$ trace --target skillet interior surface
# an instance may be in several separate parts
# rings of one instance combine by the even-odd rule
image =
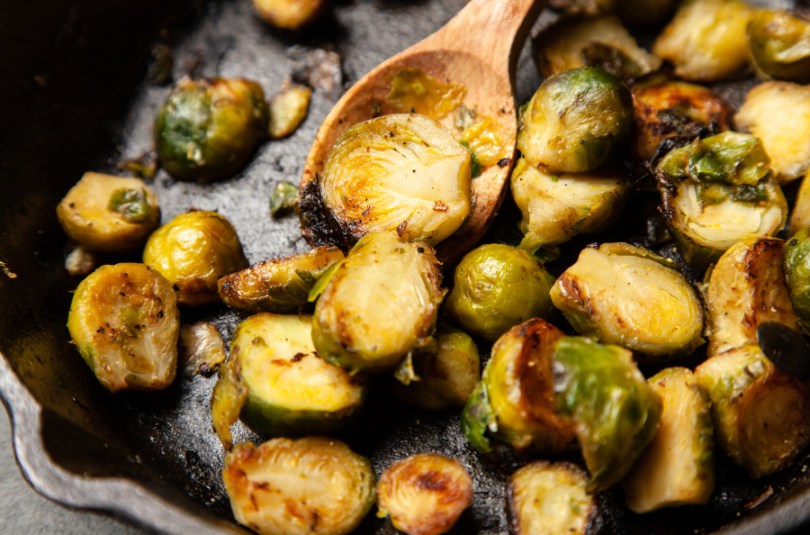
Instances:
[[[65,324],[72,291],[81,279],[69,276],[63,267],[66,238],[56,220],[55,205],[86,170],[115,173],[117,163],[150,151],[152,121],[169,88],[144,81],[150,49],[156,43],[167,43],[174,52],[174,80],[185,74],[242,76],[259,81],[269,96],[278,90],[291,71],[290,46],[333,47],[342,56],[345,81],[350,84],[385,59],[442,27],[466,2],[462,0],[338,0],[324,19],[298,35],[274,30],[256,20],[248,0],[223,1],[169,0],[56,2],[31,0],[0,5],[0,62],[5,68],[0,94],[0,258],[10,274],[0,273],[0,386],[14,423],[17,455],[26,477],[45,495],[69,505],[105,510],[167,533],[186,533],[193,525],[202,533],[237,533],[220,476],[224,453],[211,427],[207,404],[216,378],[177,379],[166,391],[148,394],[110,394],[100,386],[71,345]],[[281,180],[299,181],[311,140],[335,100],[316,90],[306,122],[291,138],[262,144],[247,167],[233,178],[205,185],[174,181],[162,170],[151,184],[160,197],[163,223],[191,207],[218,211],[234,223],[251,263],[307,250],[295,216],[273,221],[267,202],[275,184]],[[438,452],[461,459],[476,480],[475,499],[451,533],[501,534],[509,531],[504,499],[504,478],[529,459],[503,448],[486,458],[470,450],[459,429],[457,412],[433,414],[396,403],[377,390],[358,421],[339,436],[356,451],[370,458],[378,474],[392,461],[418,452]],[[713,532],[725,527],[736,533],[766,533],[793,528],[810,514],[809,457],[803,455],[792,467],[772,476],[751,482],[742,470],[717,455],[718,486],[709,505],[635,515],[624,508],[620,490],[600,494],[604,533],[672,535]],[[609,232],[562,247],[567,254],[549,267],[558,275],[587,242],[637,238],[655,205],[653,197],[640,195],[637,202],[630,201],[620,224]],[[182,310],[184,324],[203,319],[214,322],[226,340],[243,316],[220,305]],[[526,47],[518,71],[518,104],[527,101],[540,82]],[[754,80],[718,85],[716,89],[737,107]],[[357,533],[395,533],[389,522],[369,514]],[[239,424],[235,440],[261,440]],[[538,28],[555,17],[548,9],[538,21]],[[510,210],[507,203],[499,219],[507,224]],[[692,366],[702,357],[697,354],[683,365]],[[139,261],[138,255],[108,259]]]

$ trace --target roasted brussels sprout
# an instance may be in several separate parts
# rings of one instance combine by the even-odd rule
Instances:
[[[711,356],[738,347],[757,344],[757,328],[761,323],[769,321],[782,323],[798,331],[800,326],[792,307],[782,265],[783,251],[783,241],[773,238],[745,240],[734,245],[721,257],[711,272],[706,294],[711,326],[707,354]]]
[[[297,30],[308,25],[319,17],[324,12],[329,0],[251,0],[256,11],[260,18],[276,27],[289,30]]]
[[[437,454],[418,454],[392,463],[381,475],[376,488],[379,517],[390,516],[391,522],[394,528],[409,535],[440,535],[449,531],[456,522],[463,511],[470,505],[473,495],[473,482],[463,465],[459,461]]]
[[[713,491],[715,481],[713,465],[713,427],[710,409],[711,405],[708,393],[699,386],[695,377],[688,368],[666,368],[648,380],[652,390],[661,396],[663,403],[660,429],[621,484],[625,493],[627,507],[637,513],[645,513],[664,507],[674,507],[689,504],[704,504],[708,502]]]
[[[635,127],[631,139],[631,153],[636,160],[651,160],[657,155],[662,142],[667,141],[666,147],[670,149],[683,146],[698,138],[718,134],[729,129],[731,121],[732,108],[718,96],[707,88],[656,74],[645,78],[636,84],[633,89]]]
[[[157,197],[141,180],[134,178],[127,178],[88,172],[82,178],[68,193],[57,206],[57,217],[66,234],[73,240],[90,252],[119,252],[135,248],[143,244],[149,235],[160,224],[160,211]]]
[[[261,87],[253,81],[235,78],[229,79],[217,78],[194,81],[184,77],[173,89],[157,116],[154,128],[155,145],[163,168],[177,179],[207,181],[227,176],[237,171],[243,166],[258,144],[267,134],[269,116],[268,107]]]
[[[753,136],[732,132],[725,132],[672,151],[663,158],[656,169],[662,200],[662,208],[670,231],[683,258],[695,268],[702,269],[714,262],[735,243],[746,239],[774,235],[784,227],[788,210],[785,198],[769,172],[770,161],[760,140]]]
[[[533,50],[540,77],[547,78],[571,69],[588,66],[601,68],[622,79],[630,80],[658,69],[661,64],[661,60],[638,46],[635,40],[615,17],[605,16],[564,18],[545,29],[533,39]]]
[[[750,69],[749,61],[750,57],[746,28],[756,9],[741,0],[686,0],[680,6],[674,18],[655,42],[652,50],[655,55],[674,64],[676,74],[683,79],[701,81],[716,81],[739,77]]]
[[[735,462],[743,467],[753,479],[784,469],[810,442],[810,392],[807,385],[774,367],[757,346],[742,346],[711,357],[697,368],[695,373],[699,383],[710,395],[716,442]]]
[[[401,244],[393,234],[385,232],[366,234],[356,245],[347,257],[333,272],[317,302],[314,316],[312,337],[318,355],[327,361],[354,371],[380,372],[392,369],[412,350],[425,344],[435,328],[436,314],[442,298],[440,265],[431,246],[423,242]]]
[[[308,252],[278,259],[268,260],[219,279],[218,284],[219,296],[226,305],[244,312],[253,313],[259,312],[288,313],[300,312],[307,307],[309,293],[319,278],[345,258],[342,252],[334,247],[319,247]]]
[[[623,147],[630,134],[633,118],[633,107],[631,94],[627,88],[618,78],[600,68],[585,67],[566,71],[548,78],[535,93],[519,121],[517,147],[529,163],[552,173],[580,173],[592,170],[609,160]]]
[[[154,268],[170,281],[178,295],[178,303],[193,306],[217,302],[219,298],[217,291],[217,281],[222,277],[247,267],[247,261],[235,230],[228,220],[215,212],[194,210],[176,216],[170,223],[161,227],[150,236],[144,249],[143,258],[144,263]]]
[[[398,70],[391,81],[391,88],[386,100],[387,104],[395,111],[399,113],[416,113],[427,116],[433,119],[441,119],[460,105],[466,92],[466,86],[459,84],[443,83],[427,74],[419,68],[411,67],[406,67]]]
[[[241,444],[226,455],[223,479],[236,521],[263,535],[346,535],[357,527],[375,502],[375,475],[368,460],[352,451],[346,444],[334,439],[315,437],[297,439],[275,438],[257,447],[249,443]]]
[[[159,390],[168,386],[175,379],[179,328],[179,314],[171,284],[155,270],[142,264],[123,263],[103,266],[81,282],[74,293],[68,318],[68,328],[74,345],[102,385],[112,392],[123,390]]]
[[[532,252],[543,246],[551,246],[567,241],[577,234],[599,232],[613,223],[619,216],[624,203],[627,189],[626,173],[617,167],[608,167],[585,173],[556,175],[530,165],[521,157],[511,174],[511,189],[513,197],[523,216],[519,229],[525,234],[519,248]]]
[[[179,351],[179,360],[178,364],[184,377],[191,378],[198,374],[208,376],[214,373],[216,369],[226,358],[223,346],[223,339],[215,327],[207,322],[201,321],[194,324],[181,327],[178,347]]]
[[[585,535],[591,532],[591,528],[598,514],[598,508],[595,497],[586,492],[587,476],[579,467],[567,462],[550,463],[546,461],[535,461],[517,470],[509,479],[507,486],[507,498],[511,527],[514,535]]]
[[[305,119],[308,108],[312,90],[307,87],[295,84],[285,83],[280,92],[273,96],[269,102],[269,134],[272,139],[278,139],[291,135]],[[296,3],[309,3],[306,1],[292,0]],[[283,2],[290,2],[291,0],[281,0]],[[270,0],[271,3],[278,0]]]
[[[752,56],[758,68],[766,74],[774,78],[804,83],[810,82],[810,20],[798,13],[793,13],[783,10],[759,10],[753,17],[746,28]]]
[[[750,90],[743,105],[733,119],[738,130],[750,133],[760,138],[765,150],[771,159],[771,169],[778,183],[789,182],[804,175],[810,166],[810,87],[784,82],[765,82]]]
[[[499,338],[493,347],[491,357],[485,368],[482,380],[470,396],[461,418],[462,431],[473,448],[484,453],[492,451],[487,434],[520,450],[530,449],[544,453],[554,453],[571,449],[575,437],[573,423],[567,418],[560,416],[555,409],[555,374],[552,359],[556,341],[563,337],[563,333],[550,324],[539,318],[530,320],[513,328]]]
[[[427,410],[439,411],[455,407],[464,407],[470,395],[480,381],[481,367],[478,349],[471,337],[461,331],[445,326],[440,326],[431,343],[413,354],[413,368],[418,380],[406,385],[398,382],[394,384],[392,394],[402,400]]]
[[[677,265],[644,249],[623,243],[608,243],[596,248],[585,248],[580,254],[578,260],[561,275],[551,289],[551,300],[579,333],[593,337],[601,342],[620,345],[642,353],[652,360],[672,358],[687,355],[704,342],[702,335],[704,320],[702,305],[694,289],[677,269]]]
[[[623,478],[659,430],[662,407],[661,397],[650,387],[633,361],[631,352],[617,346],[597,344],[586,338],[576,337],[564,337],[557,340],[553,349],[555,406],[561,417],[571,419],[586,463],[591,475],[587,488],[588,492],[605,490]]]
[[[785,278],[789,292],[792,307],[802,327],[806,332],[810,332],[810,227],[805,227],[788,240],[784,246],[783,253],[783,263]]]
[[[466,332],[493,341],[514,326],[531,318],[548,316],[553,308],[548,293],[555,279],[540,262],[524,251],[503,244],[489,244],[478,247],[465,256],[455,269],[455,285],[445,301],[445,309]]]

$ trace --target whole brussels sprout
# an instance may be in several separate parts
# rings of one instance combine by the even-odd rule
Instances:
[[[235,230],[227,219],[216,212],[193,210],[176,216],[170,223],[161,227],[150,236],[144,249],[143,260],[145,264],[153,267],[172,283],[178,295],[178,303],[193,306],[217,302],[219,298],[217,291],[217,281],[222,277],[247,267],[247,261]]]
[[[783,248],[784,270],[787,286],[790,292],[790,301],[802,327],[806,332],[810,332],[810,227],[805,227],[788,240]]]
[[[792,81],[804,84],[810,82],[810,21],[799,13],[782,10],[758,10],[747,26],[747,31],[752,57],[760,70],[773,78]]]
[[[186,180],[207,181],[228,176],[241,168],[253,152],[259,142],[267,136],[269,114],[262,87],[250,80],[217,78],[194,81],[185,77],[174,87],[155,120],[154,138],[161,164],[172,176]]]
[[[552,309],[549,293],[554,278],[540,262],[524,251],[503,244],[487,244],[474,249],[464,257],[455,269],[455,285],[445,301],[444,308],[454,318],[461,328],[471,334],[493,341],[517,324],[535,317],[547,318]]]
[[[591,67],[582,67],[554,75],[543,83],[532,98],[520,119],[516,146],[530,163],[553,173],[580,173],[592,170],[611,159],[624,145],[630,135],[633,118],[633,104],[630,92],[618,78],[602,69]]]

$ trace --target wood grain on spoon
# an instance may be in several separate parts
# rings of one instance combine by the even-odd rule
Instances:
[[[452,236],[438,245],[439,257],[451,264],[476,244],[490,225],[503,200],[504,188],[514,163],[517,120],[513,86],[518,56],[530,29],[545,5],[546,0],[473,0],[441,29],[429,37],[382,63],[351,87],[330,112],[320,127],[309,153],[303,173],[302,189],[322,172],[330,151],[338,137],[353,125],[380,115],[395,112],[386,102],[393,76],[403,67],[416,67],[444,83],[465,84],[467,91],[463,101],[466,106],[494,119],[499,125],[509,159],[508,166],[492,165],[473,181],[474,206],[467,222]],[[315,245],[320,238],[303,225],[308,240]],[[441,121],[448,127],[452,121],[452,112]]]

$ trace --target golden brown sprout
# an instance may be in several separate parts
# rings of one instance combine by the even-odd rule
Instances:
[[[391,89],[385,101],[398,113],[415,113],[425,115],[435,120],[442,118],[460,105],[466,92],[466,86],[459,84],[443,83],[427,74],[419,68],[407,67],[398,70],[391,81]]]
[[[758,68],[767,75],[777,79],[789,80],[801,83],[810,83],[810,20],[800,13],[783,10],[759,10],[747,27],[752,56]]]
[[[214,326],[207,322],[201,321],[194,324],[181,327],[179,342],[179,366],[184,377],[191,378],[197,374],[210,375],[227,358],[224,351],[222,337]]]
[[[440,535],[449,531],[456,522],[463,511],[470,505],[473,495],[473,481],[462,464],[456,460],[437,454],[418,454],[392,463],[382,474],[377,485],[378,517],[390,516],[392,525],[398,530],[410,535]]]
[[[277,438],[264,443],[258,448],[249,443],[242,444],[226,455],[223,478],[236,521],[263,535],[346,535],[357,527],[373,505],[375,497],[375,476],[368,460],[352,451],[346,444],[334,439],[310,437],[296,440]]]
[[[757,328],[761,323],[769,321],[782,323],[798,331],[800,326],[791,304],[782,264],[784,242],[773,237],[742,241],[733,246],[720,258],[711,273],[706,294],[710,323],[709,344],[707,354],[711,356],[738,347],[757,344]]]
[[[328,0],[252,0],[256,12],[265,21],[279,28],[291,30],[296,30],[310,24],[322,14],[328,4]]]
[[[178,295],[178,303],[193,306],[217,302],[219,298],[217,291],[217,281],[222,277],[246,267],[247,261],[235,230],[228,220],[215,212],[192,210],[176,217],[169,223],[161,227],[150,236],[144,249],[143,258],[144,263],[154,268],[170,281]]]
[[[74,294],[68,319],[68,327],[73,343],[103,386],[112,392],[123,390],[160,390],[172,383],[176,373],[179,314],[174,293],[169,282],[156,271],[142,264],[123,263],[103,266],[80,283]]]
[[[91,252],[119,252],[135,248],[143,244],[149,235],[160,223],[160,210],[157,197],[142,181],[136,178],[127,178],[88,172],[82,178],[68,193],[57,207],[57,216],[62,227],[69,237]]]
[[[272,139],[279,139],[290,135],[296,130],[306,117],[312,90],[307,87],[295,84],[285,83],[280,92],[273,96],[269,102],[270,115],[269,126],[269,134]]]

